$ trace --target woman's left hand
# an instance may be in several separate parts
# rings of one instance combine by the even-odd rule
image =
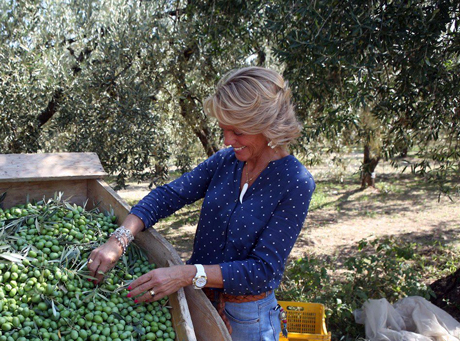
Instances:
[[[191,284],[196,271],[194,265],[179,265],[168,267],[155,269],[143,275],[132,282],[128,288],[129,292],[128,297],[133,298],[136,303],[157,301],[170,294],[176,292],[181,288]]]

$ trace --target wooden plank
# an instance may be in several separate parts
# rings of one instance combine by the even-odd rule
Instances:
[[[98,206],[102,212],[112,212],[117,216],[119,224],[123,221],[129,213],[131,207],[103,180],[97,179],[97,180],[91,178],[88,182],[87,190],[86,194],[88,198],[88,207],[92,209],[96,206]]]
[[[176,293],[168,295],[169,303],[172,308],[170,312],[172,318],[173,326],[175,326],[176,338],[177,341],[196,341],[197,339],[195,334],[193,322],[191,318],[186,299],[185,294],[183,289],[181,287]]]
[[[203,292],[195,289],[191,285],[183,288],[187,299],[188,306],[190,310],[197,339],[201,341],[213,341],[217,340],[222,341],[231,341],[232,339],[225,324],[215,308]]]
[[[83,178],[101,178],[106,176],[107,174],[104,170],[96,153],[43,153],[41,154],[0,154],[0,181],[5,182],[42,181],[57,180],[76,179]]]
[[[180,329],[181,334],[177,333],[176,340],[197,340],[192,320],[188,306],[186,296],[183,288],[180,288],[175,295],[169,295],[169,301],[172,307],[171,314],[175,325],[181,325],[185,327]],[[169,261],[169,266],[175,265]]]
[[[15,182],[4,182],[0,181],[0,195],[5,192],[7,193],[4,201],[0,205],[6,208],[21,204],[28,202],[41,201],[44,197],[47,199],[52,198],[60,192],[64,192],[63,199],[65,200],[70,199],[70,201],[79,205],[83,205],[87,198],[87,180],[85,179],[71,181],[67,180],[57,181],[37,181]]]

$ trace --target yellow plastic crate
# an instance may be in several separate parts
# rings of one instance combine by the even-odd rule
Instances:
[[[278,301],[279,305],[287,312],[287,322],[288,336],[287,338],[280,334],[280,340],[286,341],[287,340],[291,341],[304,340],[331,340],[331,333],[327,331],[325,321],[325,309],[323,304],[317,303],[310,303],[286,301]]]

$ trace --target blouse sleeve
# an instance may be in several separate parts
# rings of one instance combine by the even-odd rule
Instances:
[[[267,226],[263,231],[253,249],[247,258],[243,260],[228,262],[220,264],[224,282],[224,291],[229,294],[238,295],[250,293],[257,294],[276,289],[281,281],[287,259],[303,226],[315,186],[314,179],[310,175],[302,180],[298,179],[298,184],[287,189],[286,194],[273,212]]]
[[[130,213],[140,218],[143,222],[146,229],[151,227],[159,220],[172,214],[187,204],[190,204],[204,197],[209,184],[219,162],[217,153],[200,164],[190,172],[182,174],[182,176],[168,184],[155,188],[132,208]]]

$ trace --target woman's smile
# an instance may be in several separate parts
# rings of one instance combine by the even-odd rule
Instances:
[[[237,147],[239,148],[234,147],[232,148],[236,151],[234,152],[237,152],[242,150],[247,147],[245,146],[241,146],[243,147]]]

